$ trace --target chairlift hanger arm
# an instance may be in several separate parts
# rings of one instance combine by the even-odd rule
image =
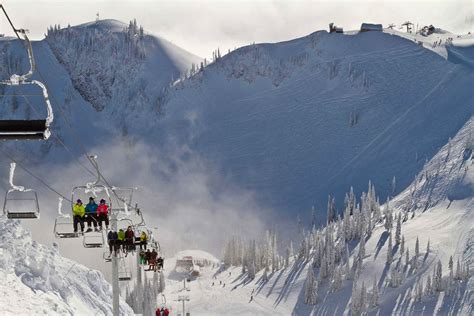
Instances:
[[[3,5],[1,4],[0,3],[0,8],[1,8],[9,23],[15,33],[19,40],[20,39],[21,39],[19,35],[18,36],[18,31],[14,26],[5,9]]]
[[[11,76],[9,81],[11,85],[17,85],[22,83],[32,76],[35,68],[35,62],[31,42],[26,34],[27,30],[23,29],[19,29],[15,28],[3,5],[0,4],[0,6],[9,23],[18,39],[24,41],[28,54],[30,65],[30,70],[26,74],[22,75],[17,75],[15,74]],[[21,38],[20,33],[22,36]],[[4,83],[6,82],[1,82]]]

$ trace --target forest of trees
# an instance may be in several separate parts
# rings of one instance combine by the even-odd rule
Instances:
[[[405,238],[402,232],[402,222],[408,219],[408,215],[394,212],[388,200],[382,207],[377,197],[374,186],[369,182],[367,193],[363,192],[359,200],[355,197],[352,187],[345,197],[342,217],[337,213],[334,198],[329,195],[327,211],[327,225],[317,230],[313,222],[308,230],[301,230],[299,245],[294,253],[292,241],[285,244],[278,242],[276,231],[267,231],[263,241],[247,240],[234,236],[226,241],[223,251],[224,264],[228,266],[241,266],[248,279],[253,279],[259,271],[262,271],[262,281],[268,280],[268,274],[295,265],[304,264],[308,266],[308,270],[304,290],[304,300],[306,304],[317,304],[320,297],[326,296],[323,290],[332,293],[339,291],[343,286],[352,283],[351,311],[355,315],[359,315],[379,305],[379,276],[375,276],[371,286],[359,280],[365,257],[365,242],[371,235],[376,225],[384,228],[387,239],[386,266],[389,272],[385,281],[385,286],[400,287],[408,276],[415,275],[424,262],[422,258],[430,253],[430,246],[428,240],[425,253],[421,253],[418,237],[412,255],[409,248],[405,246]],[[425,280],[418,280],[413,291],[414,298],[419,301],[423,295],[431,295],[434,291],[450,293],[456,288],[456,283],[467,279],[470,274],[468,265],[461,262],[458,257],[455,270],[452,258],[449,267],[449,275],[443,277],[441,261],[437,263],[432,275]],[[311,218],[315,217],[313,208]]]

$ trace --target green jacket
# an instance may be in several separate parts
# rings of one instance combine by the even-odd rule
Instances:
[[[125,232],[123,230],[119,230],[118,233],[118,240],[124,241],[125,239]]]
[[[75,216],[77,215],[81,217],[84,217],[85,213],[85,209],[84,205],[80,204],[82,205],[75,204],[73,207],[73,215]]]

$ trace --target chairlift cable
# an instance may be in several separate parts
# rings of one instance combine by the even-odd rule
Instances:
[[[43,97],[43,95],[41,94],[0,94],[0,96],[13,96],[11,97],[18,96],[39,96]]]
[[[74,140],[79,146],[88,161],[95,167],[95,163],[87,153],[84,145],[81,141],[72,125],[67,118],[63,110],[57,101],[53,93],[49,94],[54,103],[56,103],[61,115],[74,136]],[[99,175],[107,186],[111,189],[116,198],[121,201],[129,207],[133,208],[133,206],[128,203],[124,199],[120,197],[98,168],[96,168]],[[20,167],[43,184],[49,189],[68,201],[71,202],[71,201],[46,183],[42,179],[35,175],[30,171],[23,166],[18,164]],[[24,32],[24,30],[19,30],[15,28],[4,7],[0,3],[0,6],[5,15],[17,38],[21,40],[21,38],[18,33],[19,31]],[[52,91],[47,86],[46,81],[38,68],[36,70],[42,81],[44,86],[48,91]],[[55,137],[58,141],[69,153],[75,157],[70,149],[55,135]],[[37,113],[36,109],[34,108],[26,97],[26,95],[22,95],[25,100],[30,107]],[[75,158],[78,164],[79,164],[86,170],[93,175],[93,172],[92,172]],[[2,150],[3,153],[12,160],[16,162],[11,156],[7,154]]]
[[[51,90],[47,89],[50,93],[51,98],[55,104],[56,103],[60,113],[66,123],[66,124],[71,131],[74,136],[74,140],[81,150],[86,158],[91,164],[95,169],[95,164],[92,160],[85,147],[78,136],[77,132],[75,130],[72,126],[60,105],[56,100],[54,95]],[[97,172],[104,182],[111,190],[115,196],[118,200],[123,202],[133,209],[133,206],[129,204],[125,201],[118,195],[110,184],[100,171],[98,168]],[[36,71],[47,88],[46,81],[38,68],[37,67]]]
[[[37,180],[41,183],[51,191],[55,193],[59,196],[63,198],[65,200],[72,203],[70,199],[66,197],[62,194],[60,193],[48,184],[45,182],[38,176],[33,173],[28,169],[24,166],[16,161],[11,155],[6,152],[1,148],[0,147],[0,151],[8,158],[12,161],[14,162],[27,173],[31,176]]]
[[[96,175],[82,163],[79,160],[73,153],[60,138],[56,134],[52,133],[52,136],[56,138],[56,139],[66,150],[69,154],[73,157],[77,164],[83,168],[92,175]],[[29,107],[35,112],[35,114],[39,115],[38,111],[35,109],[26,97],[25,95],[21,95],[24,99]]]
[[[0,6],[4,13],[9,23],[18,39],[22,40],[21,39],[19,35],[18,32],[18,31],[14,26],[5,9],[3,5],[1,3]]]

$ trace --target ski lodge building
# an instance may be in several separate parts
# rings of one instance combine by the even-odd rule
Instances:
[[[376,24],[366,23],[362,23],[360,31],[362,32],[373,31],[383,31],[383,29],[382,24]]]

